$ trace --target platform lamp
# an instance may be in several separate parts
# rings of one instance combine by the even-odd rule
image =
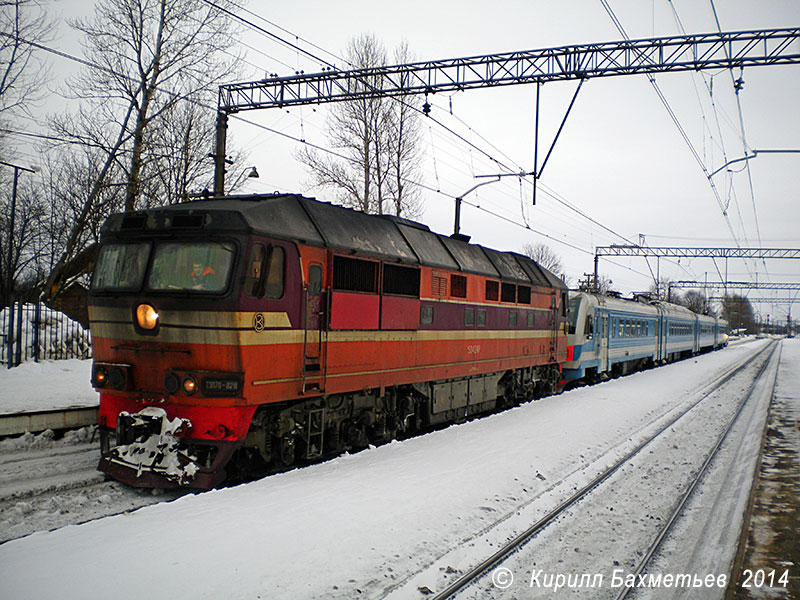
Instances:
[[[13,321],[14,321],[12,296],[13,280],[13,271],[12,267],[13,255],[13,239],[15,223],[15,216],[18,176],[20,170],[32,173],[36,172],[37,168],[28,168],[1,161],[0,165],[8,166],[14,169],[12,196],[8,237],[7,290],[9,303],[7,347],[7,364],[9,369],[12,368],[13,332]]]

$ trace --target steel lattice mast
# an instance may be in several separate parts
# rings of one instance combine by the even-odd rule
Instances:
[[[617,256],[621,257],[628,256],[652,257],[691,258],[729,258],[752,259],[800,259],[800,249],[770,248],[746,248],[684,247],[656,247],[629,245],[612,245],[610,246],[598,246],[595,250],[595,256]]]
[[[751,290],[755,289],[766,290],[800,290],[800,283],[787,283],[783,282],[779,283],[763,282],[765,283],[741,282],[711,282],[689,281],[676,281],[668,283],[671,289],[685,289],[689,288],[712,289],[742,289]]]
[[[628,257],[685,258],[722,258],[726,260],[731,258],[744,259],[800,259],[800,249],[775,248],[709,247],[653,247],[637,245],[596,246],[594,261],[594,286],[598,285],[599,257],[604,256]],[[703,287],[699,282],[673,282],[671,287]],[[697,283],[697,285],[680,286],[675,283]],[[749,284],[752,289],[759,288],[759,283]],[[710,286],[725,287],[724,283],[718,284],[707,284]],[[760,289],[795,289],[793,288],[765,288]],[[727,280],[727,265],[724,272]],[[735,288],[737,284],[730,284]]]
[[[402,96],[489,87],[625,75],[800,63],[800,28],[723,32],[565,46],[554,48],[414,63],[369,69],[339,70],[335,68],[312,74],[299,73],[293,76],[222,85],[219,89],[217,139],[215,158],[215,195],[223,195],[224,183],[227,118],[229,114],[247,110],[326,103],[366,97]]]

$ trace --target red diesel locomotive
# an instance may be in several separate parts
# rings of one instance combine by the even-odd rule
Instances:
[[[112,216],[105,224],[90,294],[90,317],[94,351],[93,384],[100,394],[101,471],[135,486],[210,488],[229,478],[246,478],[339,453],[555,391],[566,355],[566,288],[561,280],[525,256],[486,248],[432,232],[424,225],[395,217],[369,215],[295,195],[276,194],[208,200]]]

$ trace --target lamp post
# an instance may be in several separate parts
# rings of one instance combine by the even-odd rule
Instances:
[[[35,169],[28,168],[1,161],[0,165],[11,167],[14,169],[12,193],[12,198],[10,210],[10,218],[8,236],[7,284],[6,286],[9,304],[8,323],[7,350],[7,363],[9,370],[12,366],[13,334],[13,299],[12,295],[13,283],[13,270],[12,266],[13,258],[13,239],[15,223],[15,216],[18,176],[19,170],[35,173]]]
[[[486,175],[476,175],[475,178],[493,178],[490,180],[481,182],[475,185],[459,196],[455,198],[455,213],[454,232],[450,237],[464,241],[469,241],[470,237],[460,233],[460,226],[461,204],[465,196],[479,187],[500,181],[501,177],[523,177],[534,174],[532,173],[520,172],[522,173],[506,173]]]

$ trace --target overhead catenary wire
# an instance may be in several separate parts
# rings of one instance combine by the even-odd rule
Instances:
[[[711,175],[685,131],[671,106],[656,82],[655,77],[651,75],[649,80],[657,95],[661,101],[679,132],[689,148],[693,156],[703,172],[705,174],[716,200],[720,207],[724,219],[734,241],[737,247],[742,247],[734,229],[727,212],[727,206],[722,200]],[[609,15],[621,35],[626,39],[630,39],[616,15],[607,0],[599,0]],[[745,238],[745,242],[748,243],[746,233],[743,227],[743,233]]]
[[[524,171],[521,167],[511,167],[471,141],[455,131],[434,117],[432,120],[441,128],[445,130],[452,135],[459,141],[467,145],[492,162],[495,166],[504,170],[512,174]],[[616,232],[580,211],[556,195],[552,195],[553,199],[565,206],[569,209],[575,211],[583,218],[588,220],[614,236],[626,242],[631,243],[630,239]],[[295,39],[303,39],[296,34],[248,10],[248,13],[266,22],[275,27],[279,27],[284,32],[295,37]],[[478,134],[480,138],[491,146],[494,150],[503,155],[506,160],[514,161],[486,139],[483,135]],[[296,51],[299,52],[297,45],[289,43],[278,36],[271,35],[271,37],[280,41]],[[436,188],[437,192],[441,190],[441,184],[439,177],[438,171],[434,163],[434,175],[437,182]],[[263,31],[263,28],[253,25],[249,20],[236,16],[240,20],[254,27],[255,31]],[[468,128],[470,134],[475,133],[473,128],[469,127],[460,117],[456,117],[458,121]],[[323,52],[332,56],[336,55],[315,44],[314,47]],[[521,215],[524,226],[530,229],[523,211]],[[448,111],[444,111],[452,114],[452,103]],[[411,106],[415,111],[422,112],[417,107]],[[433,135],[431,130],[431,143],[433,143]],[[395,98],[395,100],[403,102],[402,100]],[[210,0],[204,0],[211,4]],[[320,58],[314,55],[310,55],[316,58]],[[679,265],[685,272],[685,268]],[[431,118],[429,114],[425,115]],[[470,152],[470,160],[472,156]]]
[[[91,68],[102,68],[101,66],[93,64],[89,61],[74,57],[54,49],[45,47],[40,45],[41,49],[52,52],[66,58],[74,60]],[[539,235],[544,235],[550,239],[552,239],[558,243],[563,243],[562,241],[539,231],[534,230],[529,227],[525,227],[514,221],[485,208],[479,208],[483,211],[508,221],[514,223]],[[290,135],[287,135],[283,132],[261,126],[260,124],[254,124],[258,127],[262,127],[274,134],[283,135],[298,142],[309,144],[307,142]],[[504,161],[498,161],[493,157],[491,153],[484,152],[485,157],[496,161],[497,164],[504,164]],[[214,109],[202,103],[198,102],[195,99],[185,98],[207,108]],[[613,235],[626,239],[609,228],[605,228]],[[567,243],[568,246],[571,246],[583,252],[589,253],[589,251]],[[431,190],[449,197],[452,198],[452,195],[445,194],[439,190]],[[329,152],[329,150],[321,147],[318,147],[322,150]],[[592,221],[598,225],[603,226],[596,221]],[[174,96],[183,97],[181,96],[173,93]],[[569,208],[574,211],[574,206]],[[237,116],[238,119],[246,121]],[[171,93],[167,89],[166,93]],[[476,148],[473,144],[471,147]],[[628,270],[635,271],[633,269]]]
[[[748,152],[748,145],[746,137],[743,114],[739,92],[743,83],[741,79],[737,81],[733,73],[733,69],[729,69],[731,81],[734,88],[739,120],[744,155],[746,156]],[[760,228],[751,171],[749,161],[746,161],[745,167],[747,175],[748,184],[753,210],[754,224],[759,245],[761,245],[761,237]],[[713,0],[709,0],[717,27],[721,33],[721,27],[717,11]],[[768,269],[764,260],[762,260],[766,276],[769,277]],[[725,50],[727,55],[728,51],[726,46]]]

